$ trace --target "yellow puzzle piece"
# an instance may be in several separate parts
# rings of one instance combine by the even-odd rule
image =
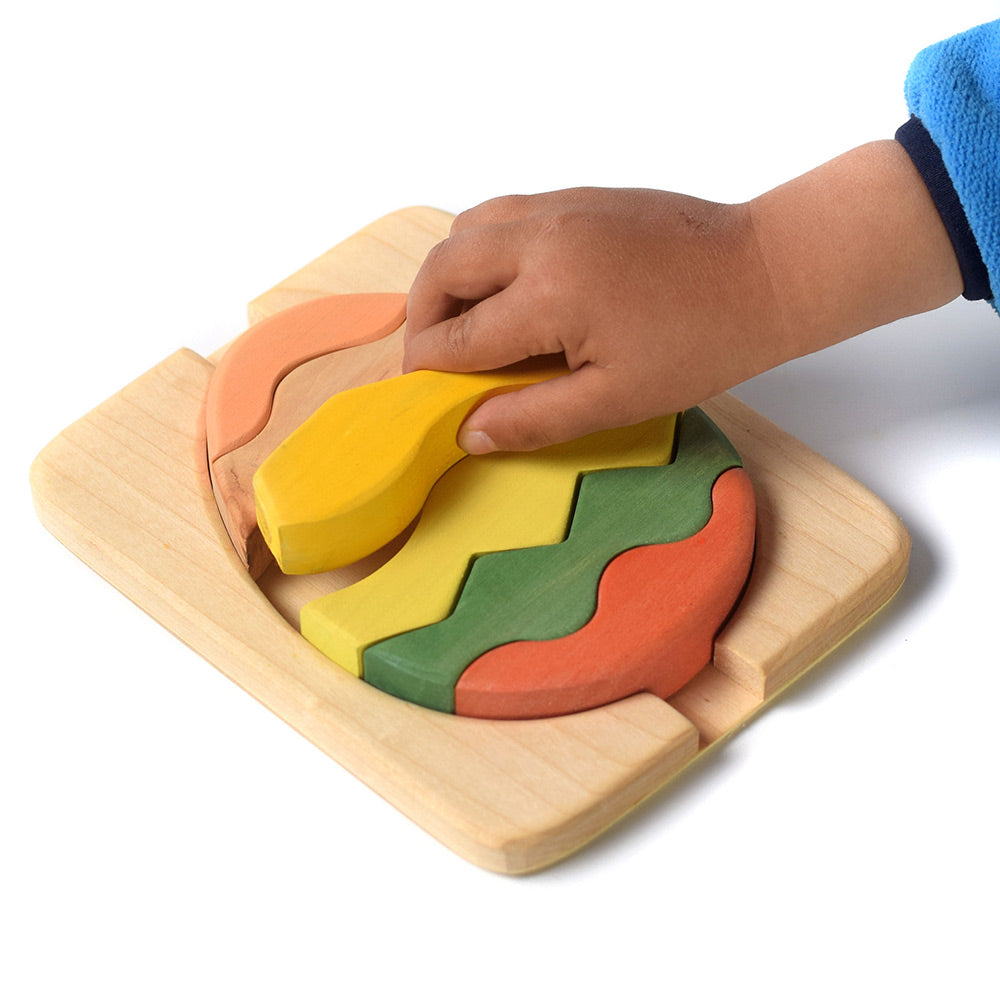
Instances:
[[[318,573],[345,565],[372,553],[400,533],[417,514],[436,480],[465,454],[456,443],[458,429],[469,412],[485,398],[565,373],[565,367],[536,364],[483,373],[415,372],[341,392],[328,399],[261,464],[253,478],[257,519],[264,539],[283,572],[291,574]]]
[[[352,585],[307,603],[301,611],[301,631],[305,638],[349,672],[362,677],[364,648],[393,635],[440,621],[450,613],[472,557],[485,552],[552,544],[562,541],[567,530],[577,480],[582,473],[599,469],[659,465],[671,461],[675,419],[670,415],[630,427],[596,433],[581,439],[529,453],[512,453],[470,457],[454,466],[437,482],[428,497],[415,530],[401,550],[376,572]]]

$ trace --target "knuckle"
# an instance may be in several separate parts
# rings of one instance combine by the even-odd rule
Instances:
[[[519,429],[519,439],[524,450],[538,450],[559,443],[559,439],[548,427],[532,422],[525,422]]]
[[[445,239],[432,246],[425,256],[422,267],[423,271],[432,269],[440,264],[442,259],[447,253],[449,249],[449,240]]]
[[[540,242],[550,242],[564,245],[568,242],[577,240],[595,218],[585,205],[564,205],[537,217],[537,225],[536,240]]]
[[[562,342],[576,326],[578,321],[574,298],[569,279],[557,262],[541,261],[519,277],[525,298],[531,303],[532,329],[547,345],[554,339]]]
[[[472,336],[472,328],[474,323],[472,311],[465,311],[454,317],[445,325],[442,346],[443,350],[448,358],[455,359],[462,358],[467,352]]]
[[[557,239],[561,239],[563,235],[572,225],[572,214],[562,210],[561,212],[549,214],[541,218],[536,236],[536,241],[545,242]]]
[[[458,214],[452,222],[451,230],[453,234],[469,228],[492,225],[509,221],[520,216],[524,211],[531,196],[521,195],[504,195],[487,200]]]
[[[450,249],[447,239],[432,246],[425,255],[411,285],[411,300],[416,299],[426,289],[434,287],[438,275],[443,269]]]
[[[537,311],[546,312],[555,306],[561,297],[564,285],[564,281],[557,268],[545,261],[533,268],[523,276],[523,282]]]
[[[513,393],[511,399],[512,403],[509,428],[518,443],[520,450],[536,450],[558,443],[563,439],[559,436],[557,423],[553,418],[553,414],[544,408],[540,408],[530,393]]]
[[[477,207],[465,210],[457,214],[453,219],[450,228],[450,235],[454,236],[457,233],[473,225],[482,206]]]

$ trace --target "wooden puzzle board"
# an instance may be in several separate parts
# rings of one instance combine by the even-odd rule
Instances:
[[[66,546],[172,632],[439,840],[476,865],[513,874],[545,867],[581,847],[745,722],[886,603],[904,581],[910,538],[896,516],[868,490],[734,398],[723,394],[703,406],[737,448],[753,481],[758,504],[758,540],[754,568],[743,600],[717,640],[713,663],[666,703],[647,693],[579,715],[527,722],[494,722],[441,714],[390,697],[335,666],[300,636],[292,623],[303,601],[347,581],[328,577],[310,580],[269,572],[256,585],[238,562],[217,511],[207,470],[203,405],[209,378],[224,346],[209,359],[181,349],[65,430],[41,452],[31,470],[32,487],[39,518]],[[251,322],[318,294],[365,291],[406,291],[427,249],[446,235],[452,217],[434,209],[410,208],[379,219],[250,304]]]

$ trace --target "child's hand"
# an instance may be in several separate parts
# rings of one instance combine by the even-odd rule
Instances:
[[[685,408],[760,371],[776,360],[765,348],[779,320],[745,206],[725,206],[658,191],[578,189],[544,195],[496,199],[456,217],[450,237],[429,254],[409,294],[405,369],[483,370],[504,366],[531,356],[564,352],[571,374],[486,401],[466,420],[459,442],[468,452],[529,449]]]
[[[571,374],[487,400],[467,418],[458,440],[468,453],[530,449],[687,408],[766,369],[900,317],[940,306],[962,292],[961,277],[948,235],[922,181],[901,145],[889,140],[862,146],[744,205],[721,205],[660,191],[583,189],[490,201],[457,217],[450,237],[431,251],[411,288],[404,367],[472,371],[502,367],[530,356],[564,353]]]

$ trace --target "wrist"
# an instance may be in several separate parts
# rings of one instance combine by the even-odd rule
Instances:
[[[963,293],[962,277],[949,236],[923,181],[902,146],[889,139],[862,146],[752,201],[749,208],[761,254],[782,316],[780,352],[785,360],[808,353],[897,319],[939,307]]]

